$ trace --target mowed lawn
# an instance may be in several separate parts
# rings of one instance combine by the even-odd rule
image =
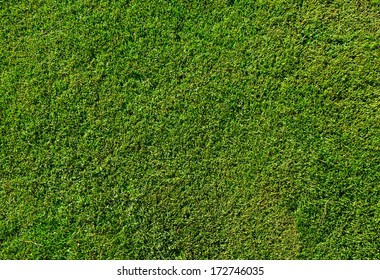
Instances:
[[[212,0],[208,1],[162,0],[121,1],[111,0],[0,0],[0,259],[380,259],[380,2],[376,0],[271,0]]]

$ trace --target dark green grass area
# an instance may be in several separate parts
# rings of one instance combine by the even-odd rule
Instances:
[[[174,1],[150,0],[138,1],[0,0],[0,259],[380,259],[380,4],[379,0],[341,1],[264,0],[250,1]]]

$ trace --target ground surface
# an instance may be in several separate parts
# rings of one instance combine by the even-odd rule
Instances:
[[[305,1],[299,0],[215,1],[92,1],[15,0],[0,2],[0,259],[362,259],[380,259],[380,16],[380,1]]]

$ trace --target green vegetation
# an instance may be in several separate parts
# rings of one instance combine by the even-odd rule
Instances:
[[[126,1],[106,0],[0,0],[0,259],[380,259],[380,2],[376,0],[304,0],[211,1],[159,0]]]

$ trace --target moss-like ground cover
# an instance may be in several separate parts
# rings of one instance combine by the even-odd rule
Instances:
[[[140,1],[70,0],[2,0],[0,4],[0,259],[380,259],[380,2],[376,0],[331,0],[183,1],[144,0]]]

